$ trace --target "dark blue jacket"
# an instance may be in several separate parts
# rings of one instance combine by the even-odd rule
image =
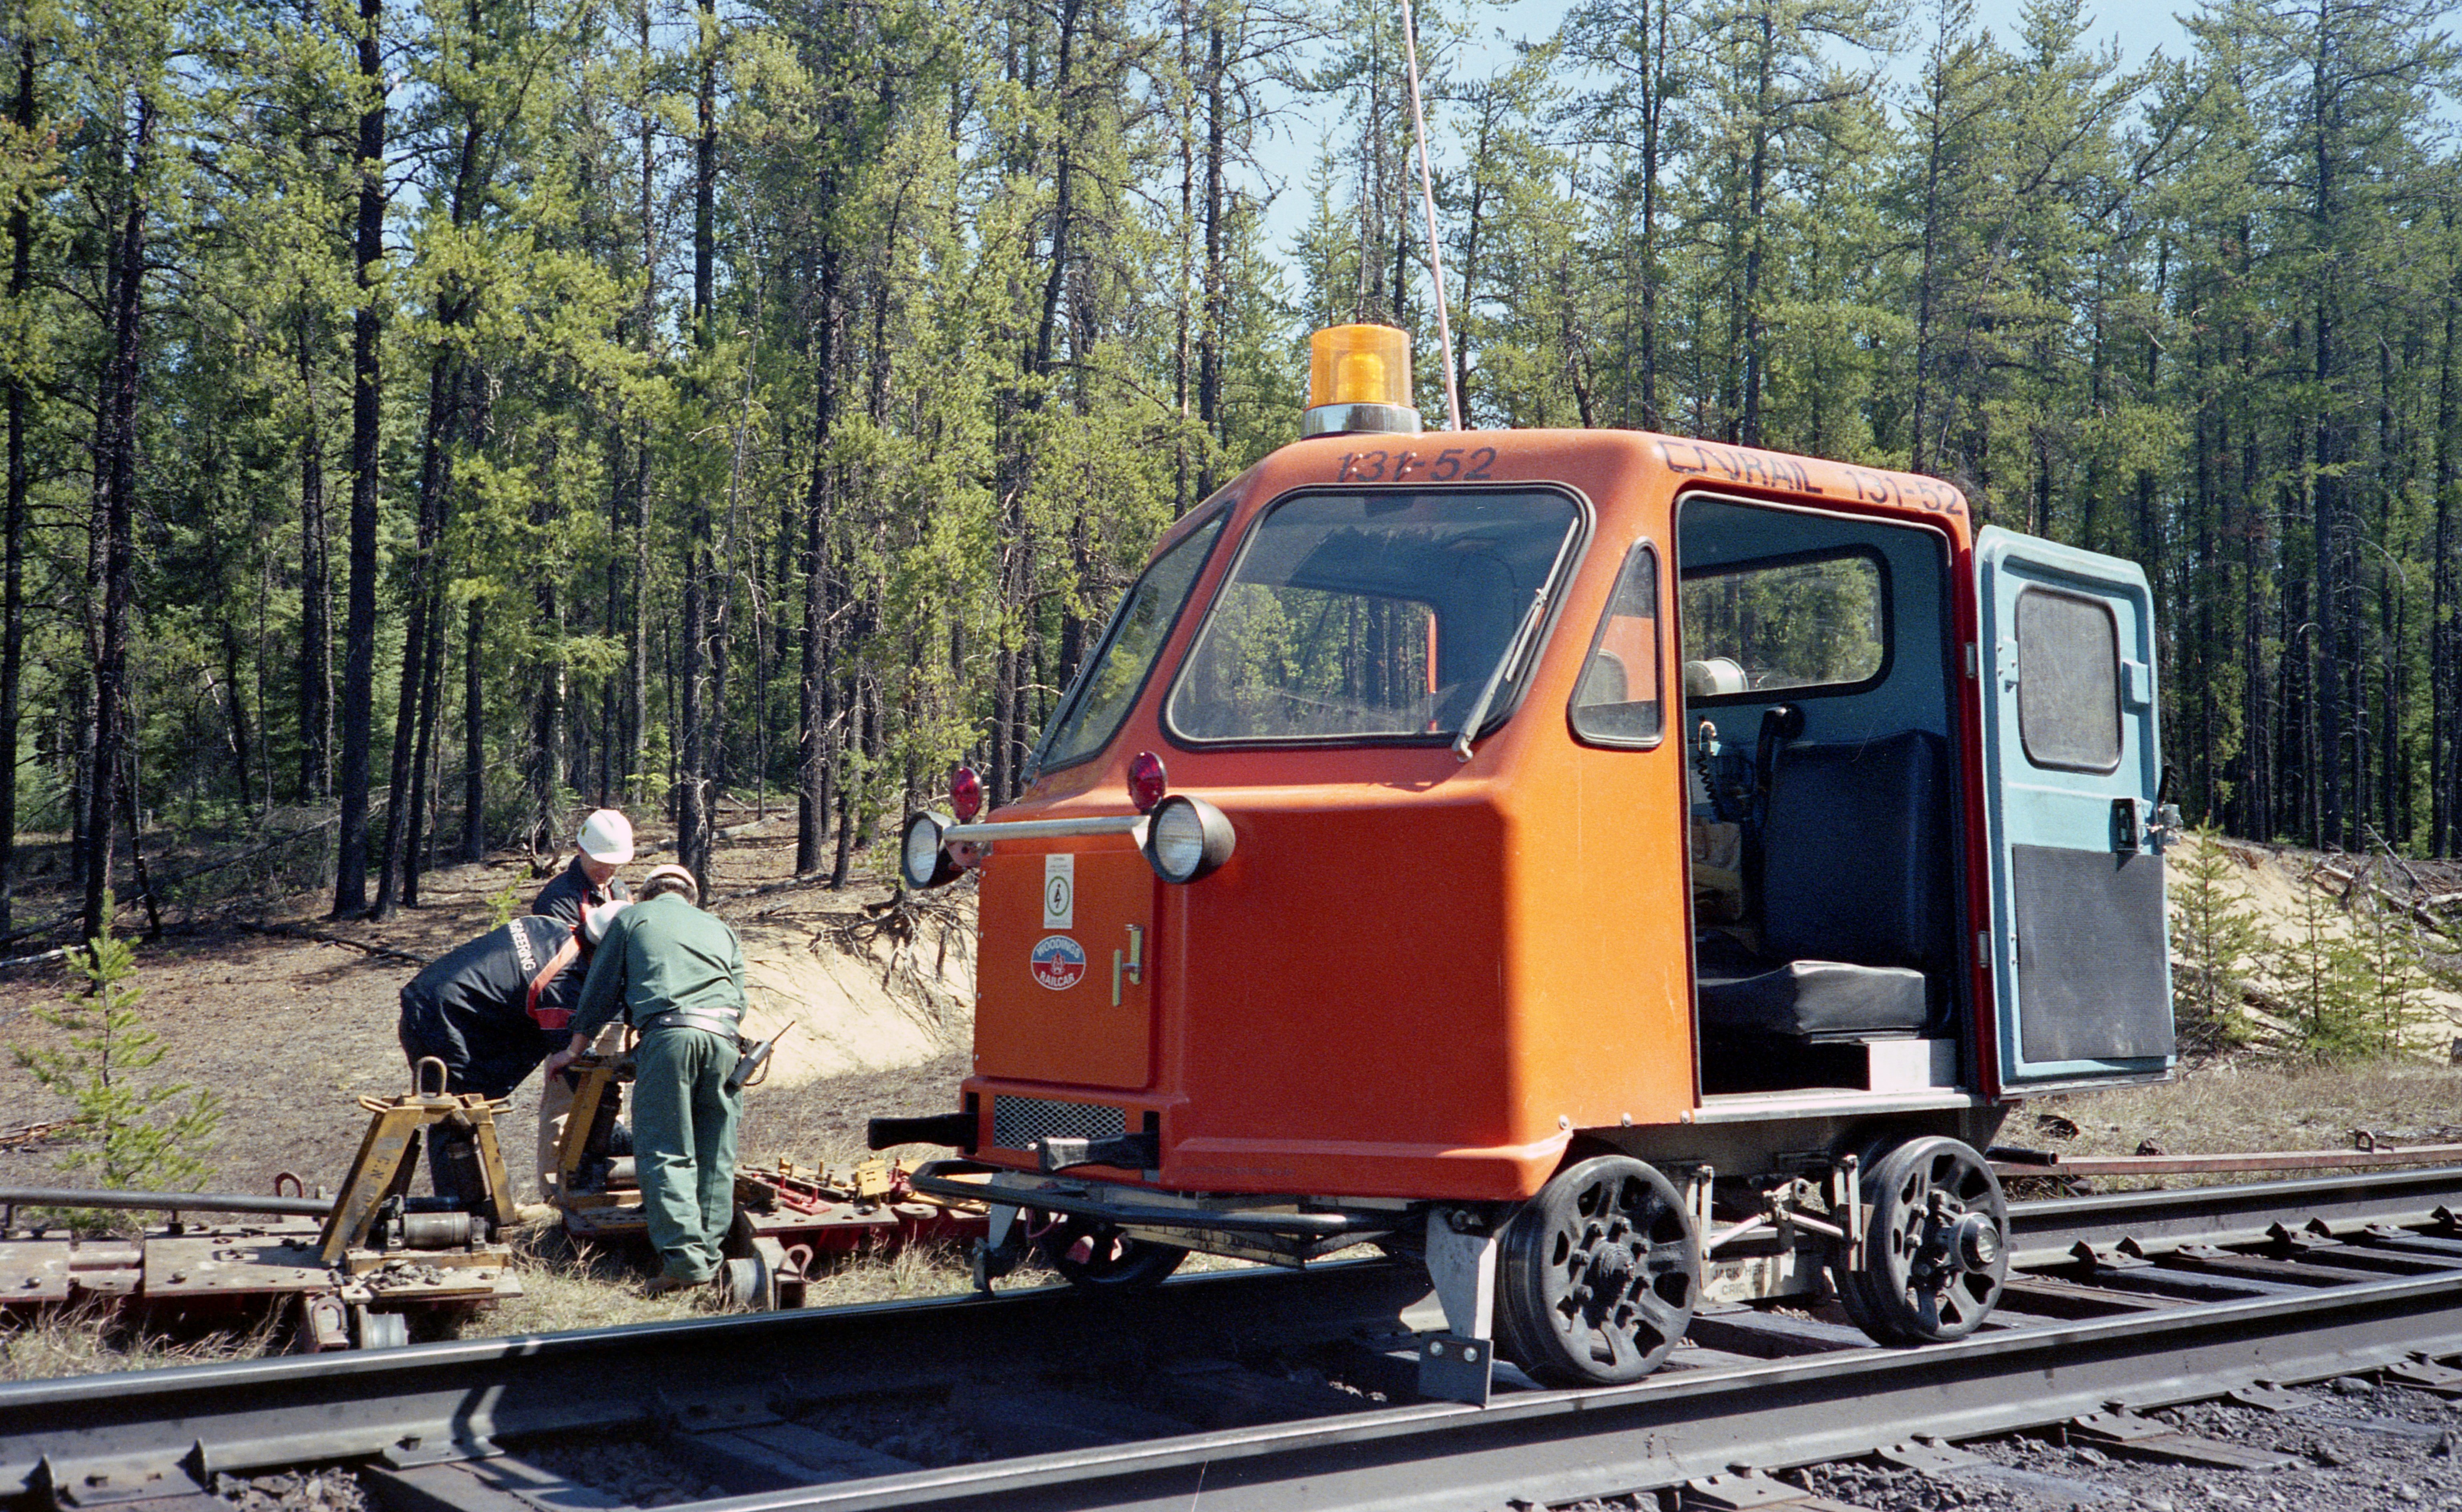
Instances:
[[[534,900],[531,914],[561,919],[565,924],[578,926],[585,909],[604,901],[631,898],[630,889],[620,877],[611,877],[603,887],[594,887],[583,868],[582,858],[576,853],[565,870],[548,883]]]
[[[400,992],[400,1038],[407,1056],[439,1058],[446,1065],[448,1092],[479,1092],[495,1099],[508,1095],[545,1057],[569,1038],[566,1026],[584,977],[580,940],[574,927],[545,916],[523,917],[461,946],[422,969]]]

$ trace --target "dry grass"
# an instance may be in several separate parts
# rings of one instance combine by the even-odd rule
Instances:
[[[2004,1142],[2081,1156],[2132,1155],[2148,1142],[2163,1154],[2182,1155],[2351,1148],[2355,1131],[2365,1131],[2391,1144],[2449,1143],[2462,1136],[2462,1069],[2395,1060],[2345,1066],[2265,1064],[2242,1059],[2184,1069],[2171,1083],[2041,1099],[2018,1110],[2000,1134]],[[2051,1120],[2063,1118],[2078,1126],[2075,1135],[2066,1137]]]
[[[113,1311],[92,1304],[0,1324],[0,1381],[26,1381],[250,1359],[280,1351],[287,1340],[284,1333],[270,1319],[252,1328],[227,1329],[183,1337],[123,1324]]]
[[[695,1317],[718,1310],[706,1291],[695,1289],[654,1298],[643,1295],[643,1283],[651,1271],[645,1255],[627,1246],[572,1241],[558,1227],[535,1224],[511,1235],[515,1267],[524,1294],[473,1316],[459,1329],[462,1337],[498,1337],[617,1326]]]
[[[653,1298],[642,1295],[643,1279],[650,1273],[646,1253],[636,1246],[574,1243],[554,1228],[525,1230],[515,1242],[516,1264],[526,1294],[469,1319],[460,1330],[463,1337],[496,1337],[701,1317],[726,1310],[708,1290],[698,1288]],[[967,1251],[954,1246],[920,1246],[883,1253],[865,1253],[821,1263],[807,1290],[807,1307],[831,1307],[957,1294],[971,1290],[971,1264]]]
[[[972,1289],[971,1261],[967,1250],[949,1244],[909,1246],[884,1254],[858,1254],[835,1263],[815,1263],[821,1273],[807,1284],[807,1307],[830,1307],[905,1300],[966,1293]]]

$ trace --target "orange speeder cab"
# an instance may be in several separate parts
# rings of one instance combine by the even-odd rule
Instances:
[[[981,874],[976,1055],[958,1113],[875,1122],[872,1143],[958,1146],[914,1177],[918,1189],[994,1204],[983,1285],[1030,1249],[1093,1291],[1154,1284],[1193,1249],[1296,1266],[1366,1242],[1426,1263],[1445,1322],[1420,1337],[1424,1393],[1484,1401],[1496,1352],[1549,1385],[1624,1382],[1661,1364],[1700,1304],[1833,1292],[1854,1321],[1884,1341],[1954,1339],[1981,1323],[2005,1281],[2005,1201],[1984,1152],[2012,1100],[2032,1091],[2162,1078],[2172,1065],[2151,601],[2135,565],[1975,524],[1958,491],[1933,479],[1652,434],[1609,430],[1419,433],[1399,332],[1349,326],[1319,334],[1307,438],[1273,452],[1168,530],[1049,724],[1023,795],[998,811],[912,815],[902,863],[910,886]]]

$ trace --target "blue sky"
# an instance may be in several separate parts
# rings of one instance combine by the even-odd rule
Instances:
[[[1306,173],[1318,152],[1325,121],[1304,108],[1285,123],[1285,135],[1264,149],[1283,189],[1268,213],[1267,224],[1276,252],[1286,260],[1290,244],[1307,216]],[[1555,32],[1569,0],[1506,0],[1501,4],[1479,6],[1472,53],[1460,60],[1458,72],[1473,76],[1498,72],[1510,60],[1514,41],[1543,39]],[[2170,4],[2127,1],[2099,5],[2087,0],[2088,42],[2118,41],[2124,69],[2144,62],[2157,47],[2177,57],[2187,46],[2186,34]],[[2006,42],[2018,31],[2024,0],[1975,0],[1976,24]],[[1911,84],[1919,57],[1911,47],[1897,60],[1890,76],[1900,84]],[[1446,162],[1446,151],[1440,128],[1436,151],[1439,167]]]

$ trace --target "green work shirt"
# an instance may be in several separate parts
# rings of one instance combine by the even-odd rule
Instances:
[[[745,968],[740,941],[731,927],[675,894],[665,894],[620,912],[596,949],[569,1027],[576,1035],[593,1036],[620,1014],[637,1026],[670,1009],[740,1016],[745,1008]]]

